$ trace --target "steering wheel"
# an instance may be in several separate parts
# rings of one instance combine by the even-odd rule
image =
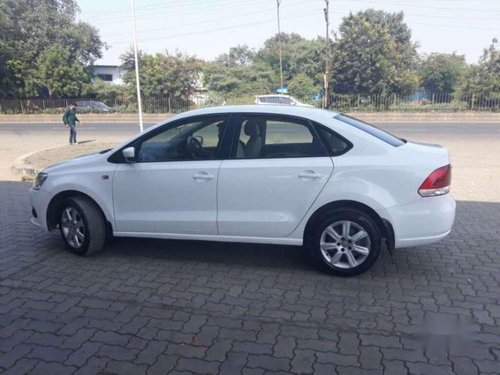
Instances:
[[[203,147],[201,141],[197,138],[193,136],[189,136],[186,141],[187,149],[192,156],[194,158],[195,158],[201,155],[202,149]]]

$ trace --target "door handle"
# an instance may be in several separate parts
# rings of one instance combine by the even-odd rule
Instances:
[[[200,172],[196,174],[192,177],[197,181],[206,181],[214,179],[215,176],[207,173],[208,172]]]
[[[306,170],[306,171],[299,173],[298,177],[302,179],[317,179],[322,177],[323,175],[317,173],[311,170]]]

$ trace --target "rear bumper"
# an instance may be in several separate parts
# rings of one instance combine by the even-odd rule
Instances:
[[[378,214],[383,218],[387,219],[393,226],[395,242],[395,248],[409,247],[423,245],[438,242],[449,234],[454,223],[456,204],[450,193],[442,196],[436,197],[421,198],[416,203],[394,207],[387,209],[381,209],[377,210]]]

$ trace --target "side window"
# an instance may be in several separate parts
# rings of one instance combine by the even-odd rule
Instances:
[[[217,159],[220,151],[220,146],[221,142],[227,122],[227,117],[215,116],[201,118],[190,119],[172,126],[167,126],[163,131],[157,132],[148,138],[142,141],[138,147],[137,154],[137,162],[159,162],[178,161],[201,160],[210,160]]]
[[[283,104],[287,104],[287,105],[291,104],[291,102],[290,98],[284,97],[280,97],[279,100],[280,98],[280,103]]]
[[[239,159],[276,158],[312,157],[327,156],[328,154],[321,141],[307,121],[281,116],[245,116],[240,118],[238,143],[234,156]]]
[[[347,140],[334,132],[330,129],[324,126],[318,125],[320,124],[315,124],[317,130],[324,142],[330,150],[332,156],[338,156],[343,154],[352,148],[352,144]]]

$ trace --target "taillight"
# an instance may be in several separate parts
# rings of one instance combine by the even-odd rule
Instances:
[[[438,196],[446,194],[450,191],[451,177],[451,165],[446,165],[435,170],[429,175],[419,188],[418,193],[423,197],[427,197]]]

